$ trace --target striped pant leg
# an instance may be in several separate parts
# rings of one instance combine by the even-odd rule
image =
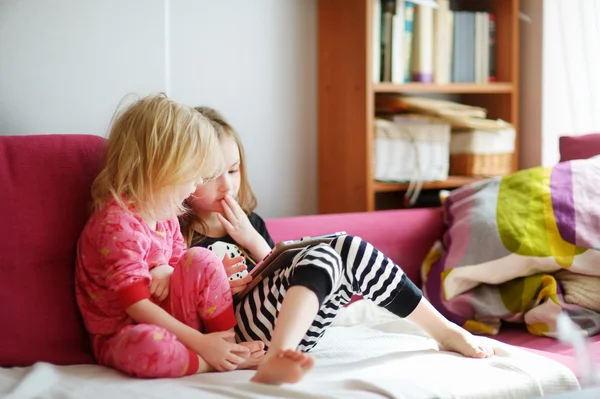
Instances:
[[[298,254],[289,268],[281,269],[270,278],[264,280],[236,306],[237,330],[239,336],[245,340],[262,340],[268,348],[276,320],[286,293],[290,286],[290,280],[295,267],[318,267],[327,272],[331,279],[331,293],[326,297],[313,322],[299,345],[299,350],[308,351],[314,347],[330,325],[341,308],[348,303],[354,294],[358,294],[402,317],[409,315],[419,302],[422,296],[421,292],[396,264],[370,244],[357,237],[351,236],[343,236],[335,239],[328,245],[323,244],[310,247]]]
[[[340,254],[332,245],[321,244],[310,248],[301,258],[297,259],[295,266],[296,268],[307,267],[316,267],[324,270],[330,279],[331,286],[331,290],[325,298],[314,320],[301,341],[298,349],[304,352],[310,351],[319,341],[333,321],[341,308],[349,302],[352,296],[352,286],[349,281],[345,276],[345,271],[346,265]]]
[[[392,312],[401,317],[406,317],[412,312],[422,297],[421,291],[408,277],[399,266],[372,245],[358,237],[348,235],[335,239],[330,245],[339,253],[344,265],[344,272],[346,281],[352,285],[352,293],[358,294],[380,306],[388,308],[396,301],[399,308],[393,307]]]
[[[269,347],[276,320],[289,285],[289,281],[293,270],[291,263],[288,267],[278,270],[271,276],[262,280],[260,283],[239,302],[235,306],[235,314],[237,322],[235,329],[238,340],[245,341],[252,341],[257,340],[262,341],[265,345],[265,350]]]
[[[235,313],[237,322],[236,331],[238,338],[244,341],[261,340],[268,349],[276,320],[278,316],[286,293],[292,284],[294,270],[298,267],[308,266],[319,267],[326,271],[332,280],[332,287],[335,287],[341,275],[341,261],[338,254],[327,244],[319,244],[305,249],[295,256],[292,262],[288,267],[280,269],[270,277],[262,280],[258,285],[235,306]],[[316,319],[311,328],[318,324]],[[324,275],[320,272],[319,276]]]
[[[358,294],[380,306],[385,308],[400,317],[406,317],[415,309],[422,297],[422,292],[394,262],[367,242],[357,237],[347,235],[337,238],[331,242],[330,247],[339,257],[339,263],[331,262],[332,276],[334,283],[331,295],[325,300],[314,321],[301,343],[300,350],[308,351],[316,345],[341,308],[348,303],[354,294]],[[335,265],[340,265],[337,271]]]

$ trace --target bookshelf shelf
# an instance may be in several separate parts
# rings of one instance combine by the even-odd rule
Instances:
[[[440,181],[423,182],[422,189],[447,189],[461,187],[461,186],[475,182],[481,179],[477,177],[463,176],[449,176],[448,180]],[[409,183],[391,183],[375,181],[373,184],[373,188],[376,193],[404,191],[408,189]]]
[[[487,93],[492,94],[513,93],[513,85],[509,83],[500,82],[498,83],[479,84],[473,83],[461,83],[439,84],[413,83],[398,84],[392,83],[378,83],[373,85],[373,91],[376,93],[436,93],[459,94],[483,94]]]

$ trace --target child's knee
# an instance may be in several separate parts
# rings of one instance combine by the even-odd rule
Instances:
[[[185,253],[182,257],[180,266],[182,266],[184,271],[196,275],[222,275],[226,277],[226,273],[222,261],[214,252],[202,247],[193,247],[185,252]]]
[[[162,357],[161,355],[164,351],[164,347],[170,345],[176,340],[174,336],[165,329],[146,324],[137,324],[126,327],[117,334],[111,344],[112,348],[108,366],[111,366],[128,374],[138,377],[158,377],[157,373],[158,363]]]
[[[312,266],[323,270],[330,278],[333,286],[337,286],[339,280],[342,276],[345,264],[339,252],[338,252],[329,244],[317,244],[317,245],[310,247],[306,252],[302,259],[298,264],[298,266]]]
[[[328,260],[336,264],[337,265],[341,265],[343,262],[340,253],[335,249],[333,245],[329,244],[323,244],[318,244],[312,247],[307,251],[306,256],[310,257],[313,256],[318,258],[323,256],[323,254],[327,255]]]
[[[349,244],[354,242],[357,244],[363,241],[361,237],[345,234],[347,235],[342,235],[337,237],[333,239],[330,245],[335,248],[337,244],[347,243]]]
[[[332,248],[331,244],[321,243],[312,246],[308,248],[307,253],[307,255],[316,255],[320,252],[321,253],[326,253],[331,255],[332,256],[339,256],[336,251]]]
[[[119,349],[135,349],[141,351],[151,351],[166,341],[171,341],[175,338],[171,333],[164,329],[159,327],[147,324],[136,324],[125,327],[118,335],[118,345]]]

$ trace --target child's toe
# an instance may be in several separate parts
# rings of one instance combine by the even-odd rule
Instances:
[[[491,347],[485,346],[481,345],[483,346],[480,346],[484,351],[485,352],[487,357],[491,357],[495,355],[494,349]]]
[[[306,369],[313,367],[315,363],[315,360],[313,356],[307,355],[305,353],[304,358],[300,366]]]

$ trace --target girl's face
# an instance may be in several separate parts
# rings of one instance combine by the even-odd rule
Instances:
[[[188,204],[196,214],[211,212],[223,213],[223,207],[221,202],[227,194],[234,198],[237,198],[241,182],[240,165],[240,157],[238,145],[234,139],[229,137],[225,137],[220,140],[220,145],[226,169],[219,177],[200,186],[198,186],[194,193],[188,198]]]

